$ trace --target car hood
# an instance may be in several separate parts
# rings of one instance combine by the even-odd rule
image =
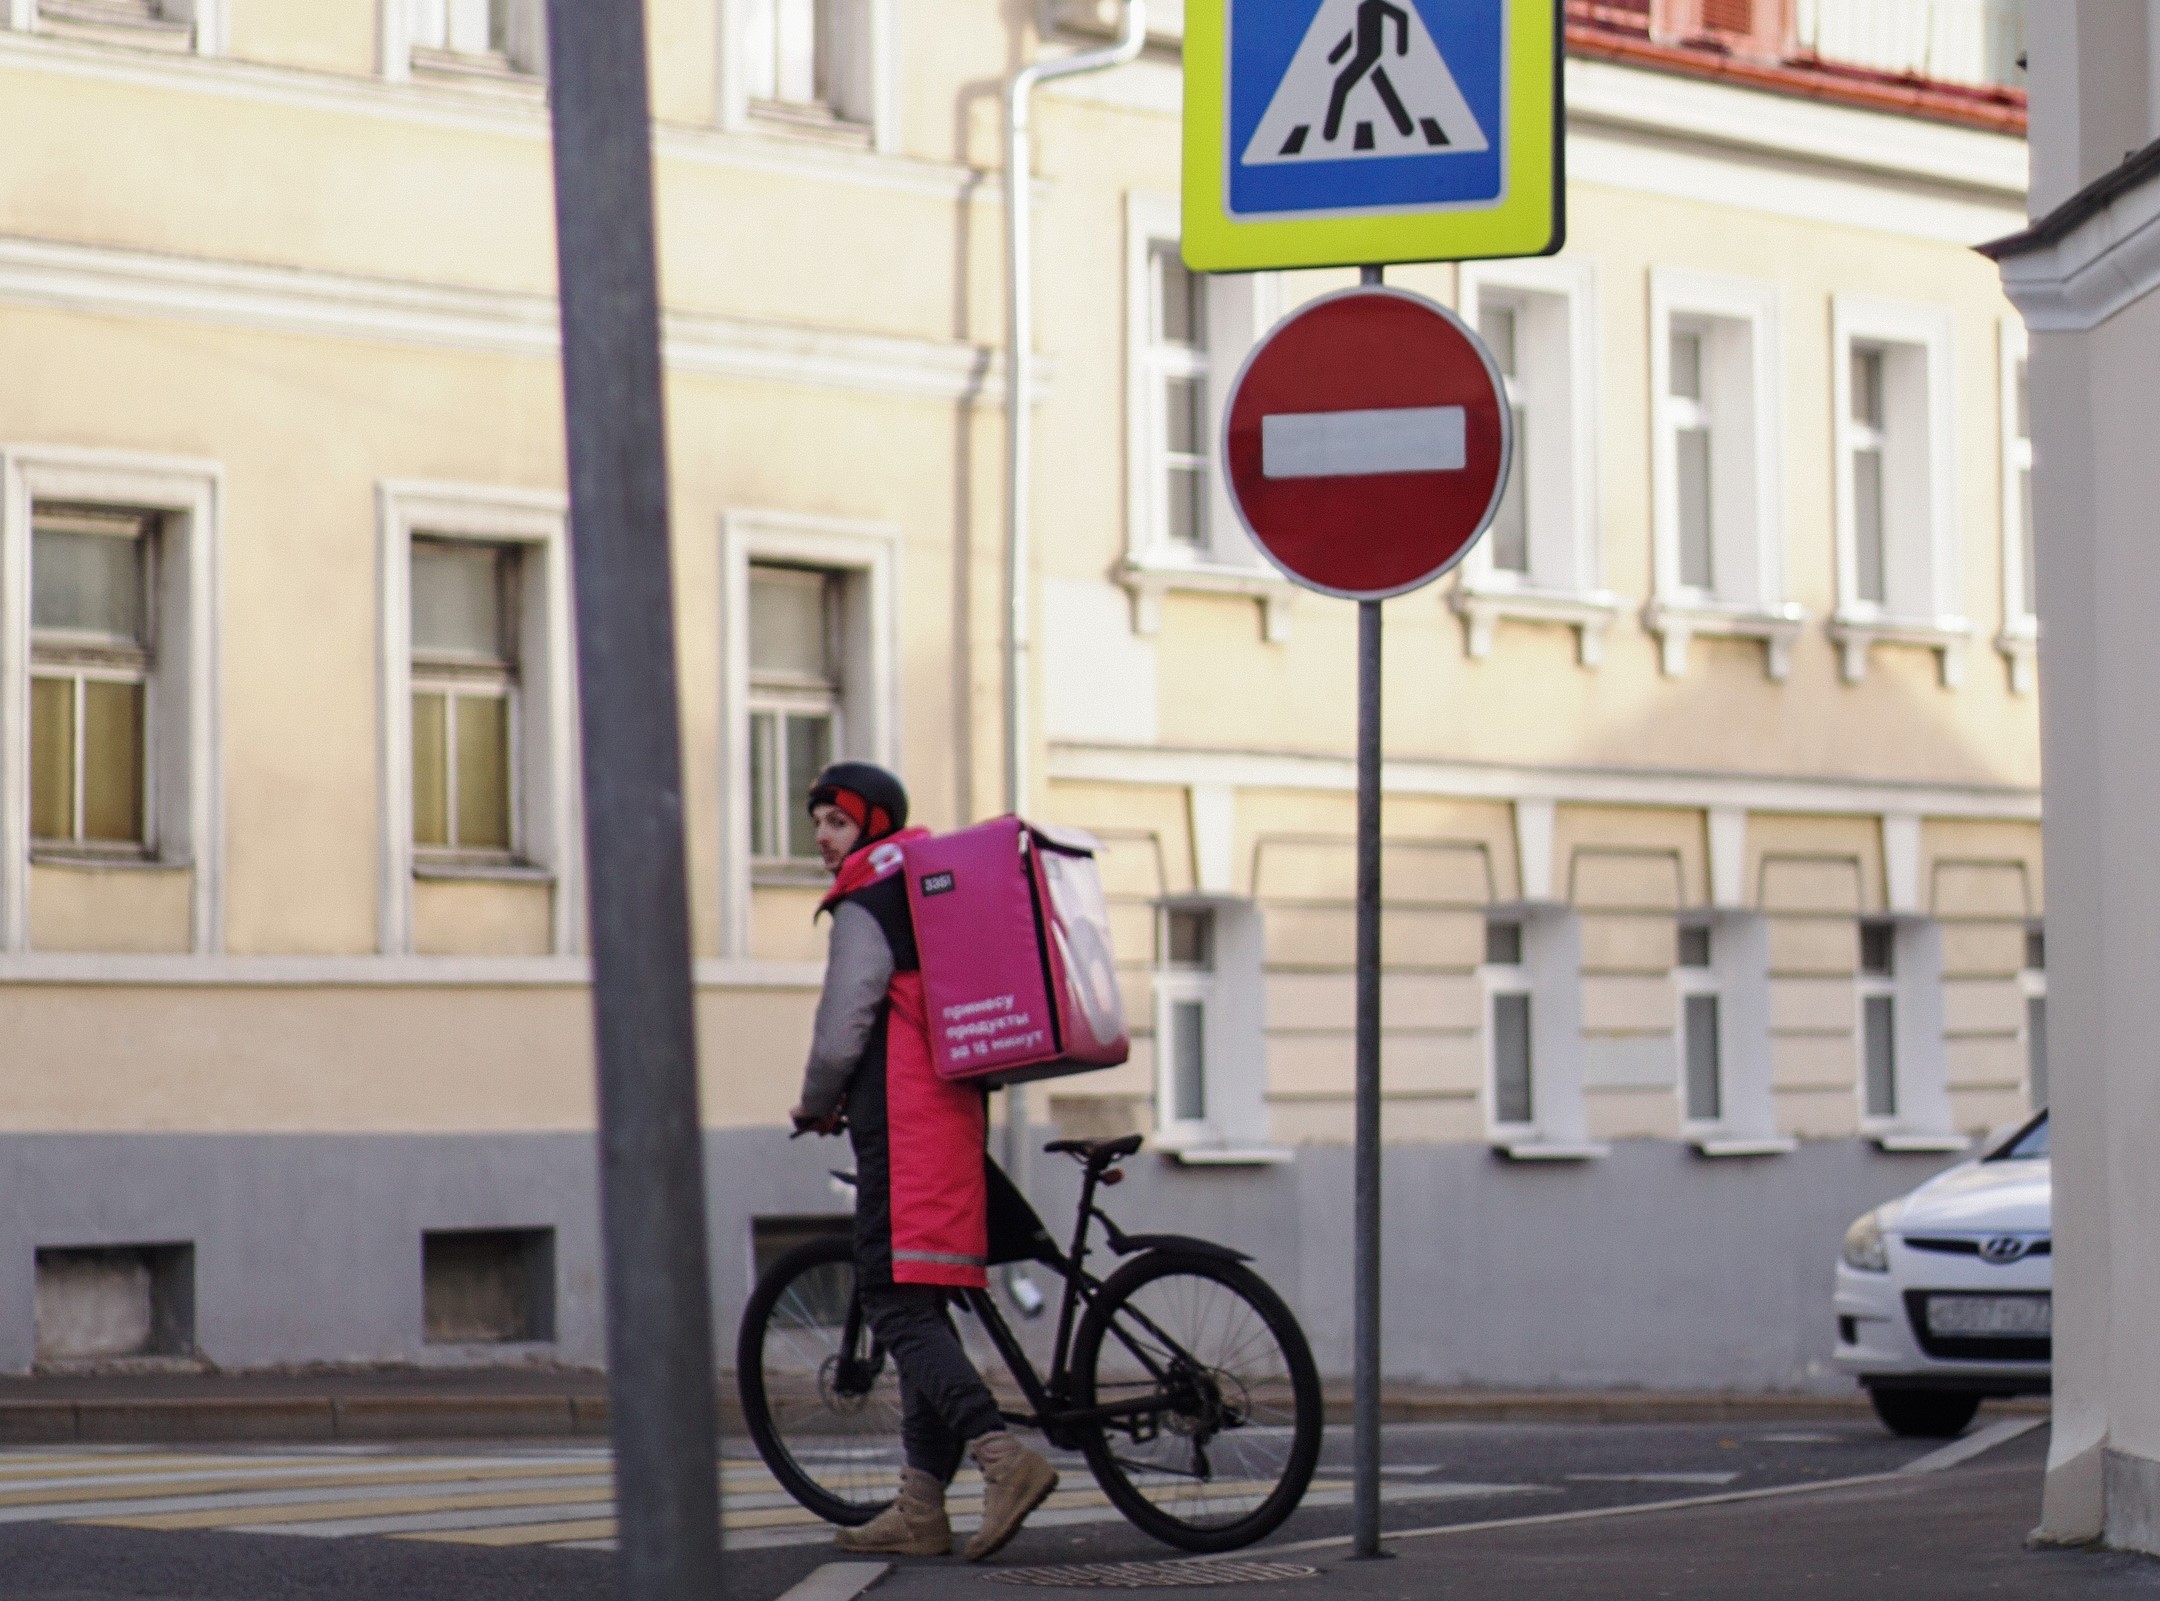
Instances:
[[[1940,1232],[1971,1233],[2005,1232],[2042,1233],[2050,1231],[2050,1164],[2047,1159],[1969,1163],[1949,1170],[1916,1189],[1892,1208],[1885,1222],[1900,1234]]]

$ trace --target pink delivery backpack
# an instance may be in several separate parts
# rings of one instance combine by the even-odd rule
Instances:
[[[1092,837],[1005,817],[947,834],[911,841],[903,847],[904,872],[919,954],[933,1061],[942,1079],[1002,1085],[1084,1072],[1124,1063],[1130,1051]]]

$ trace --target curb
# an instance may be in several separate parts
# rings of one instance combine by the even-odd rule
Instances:
[[[1750,1422],[1865,1418],[1872,1415],[1867,1395],[1782,1395],[1559,1392],[1546,1394],[1531,1393],[1383,1394],[1379,1409],[1382,1423],[1489,1422]],[[1350,1423],[1353,1415],[1353,1398],[1348,1390],[1330,1389],[1325,1394],[1325,1416],[1330,1423]],[[2047,1416],[2048,1401],[2041,1397],[1992,1403],[2000,1412]]]

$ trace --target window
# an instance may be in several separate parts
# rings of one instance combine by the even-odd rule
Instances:
[[[1157,909],[1154,1035],[1157,1144],[1185,1163],[1226,1164],[1276,1161],[1286,1154],[1268,1145],[1262,915],[1250,901],[1171,902]]]
[[[1209,283],[1185,268],[1174,243],[1158,242],[1150,249],[1151,331],[1147,354],[1155,416],[1152,429],[1156,456],[1157,527],[1166,545],[1193,556],[1204,556],[1210,548],[1212,436],[1210,398],[1211,373],[1207,347]]]
[[[2026,930],[2024,960],[2020,978],[2025,1004],[2025,1039],[2027,1056],[2029,1105],[2036,1111],[2046,1109],[2049,1091],[2046,1025],[2046,965],[2044,928],[2035,923]]]
[[[142,47],[218,55],[224,49],[228,0],[7,0],[0,8],[0,26],[27,29],[33,25],[58,35],[107,40]]]
[[[224,486],[220,464],[79,447],[37,446],[0,450],[0,575],[8,616],[0,624],[0,747],[0,776],[10,788],[0,799],[0,952],[69,939],[50,924],[33,936],[32,881],[51,886],[63,924],[79,929],[87,895],[95,898],[94,920],[138,949],[207,955],[223,947],[222,798],[216,740],[219,650],[214,579]],[[33,869],[33,859],[67,858],[72,891]],[[126,868],[90,885],[87,869]]]
[[[411,547],[411,638],[412,840],[417,853],[509,862],[519,852],[517,753],[519,730],[518,591],[521,554],[515,547],[471,541],[415,537]]]
[[[1602,659],[1603,636],[1622,604],[1601,588],[1595,462],[1595,276],[1588,262],[1566,260],[1465,265],[1462,278],[1461,314],[1479,333],[1504,379],[1515,431],[1513,462],[1491,532],[1467,557],[1450,603],[1466,622],[1466,651],[1474,658],[1490,654],[1501,619],[1576,628],[1579,661],[1592,667]]]
[[[1215,913],[1211,908],[1171,907],[1163,911],[1163,958],[1157,982],[1161,1023],[1158,1041],[1160,1120],[1167,1131],[1205,1127],[1209,1119],[1208,1080],[1208,1028],[1215,964]]]
[[[544,0],[385,0],[386,13],[402,7],[404,58],[412,68],[433,72],[508,76],[541,74],[545,65]],[[394,62],[399,59],[394,50],[385,54]]]
[[[1939,651],[1944,685],[1958,683],[1969,628],[1959,615],[1950,379],[1952,324],[1949,312],[1839,296],[1834,305],[1833,377],[1837,478],[1839,605],[1831,632],[1842,648],[1844,676],[1851,682],[1865,677],[1869,650],[1879,642],[1919,644]]]
[[[768,511],[729,510],[721,518],[722,657],[719,697],[723,743],[720,753],[720,952],[725,959],[752,955],[752,910],[761,885],[801,885],[819,876],[804,803],[809,782],[826,759],[860,759],[904,771],[898,740],[898,569],[902,530],[896,525]]]
[[[1885,411],[1884,400],[1886,352],[1878,347],[1855,347],[1852,351],[1850,389],[1852,408],[1849,431],[1853,509],[1854,577],[1855,592],[1860,599],[1875,605],[1887,604],[1888,590],[1885,544]]]
[[[1661,641],[1663,670],[1676,676],[1686,670],[1688,647],[1697,634],[1761,639],[1769,677],[1783,679],[1804,614],[1785,598],[1779,298],[1775,286],[1660,269],[1652,277],[1654,597],[1645,619]]]
[[[1684,1118],[1689,1124],[1721,1123],[1726,1111],[1720,1033],[1720,997],[1714,953],[1714,930],[1708,923],[1683,923],[1678,930],[1675,977],[1680,993],[1681,1044]]]
[[[1484,975],[1488,994],[1491,1122],[1500,1130],[1534,1128],[1537,1116],[1534,1077],[1531,978],[1524,961],[1524,923],[1519,919],[1495,918],[1486,922]]]
[[[572,673],[565,499],[561,494],[490,487],[387,482],[378,486],[381,833],[377,947],[387,955],[468,953],[466,927],[443,922],[439,909],[473,897],[458,881],[489,880],[505,887],[489,893],[528,907],[519,925],[524,955],[577,955],[584,931],[581,825],[578,812],[576,695]]]
[[[1494,570],[1528,577],[1530,569],[1526,478],[1530,444],[1529,421],[1522,397],[1523,388],[1518,337],[1519,310],[1513,303],[1496,299],[1481,305],[1477,329],[1504,378],[1514,431],[1515,463],[1487,537]]]
[[[759,118],[768,129],[778,126],[814,133],[820,129],[858,139],[866,135],[878,149],[890,148],[895,135],[887,62],[895,0],[719,0],[724,40],[721,92],[723,125],[740,128]]]
[[[2017,319],[2005,319],[2000,337],[2002,473],[2001,496],[2003,532],[2002,571],[2004,602],[2003,626],[1995,644],[2008,662],[2012,691],[2025,694],[2032,690],[2038,632],[2037,611],[2038,590],[2033,499],[2034,452],[2031,425],[2030,372],[2025,328]]]
[[[841,738],[841,648],[839,634],[839,580],[825,571],[756,565],[750,570],[750,782],[752,853],[755,859],[777,862],[816,862],[818,852],[804,800],[817,774],[844,748]]]
[[[1896,984],[1896,926],[1889,922],[1864,922],[1860,928],[1859,992],[1861,1011],[1861,1047],[1864,1113],[1871,1119],[1896,1119],[1900,1110],[1897,1075]]]
[[[1150,636],[1160,627],[1162,595],[1172,590],[1247,597],[1260,603],[1266,640],[1285,639],[1294,587],[1275,572],[1246,534],[1215,465],[1224,387],[1246,357],[1258,332],[1273,321],[1280,288],[1272,274],[1191,274],[1180,259],[1176,200],[1132,193],[1127,198],[1126,269],[1126,422],[1127,552],[1119,578],[1133,599],[1133,632]]]
[[[40,506],[35,513],[32,532],[30,727],[30,834],[34,850],[143,855],[151,851],[151,684],[155,667],[154,604],[158,519],[151,515],[92,507]]]

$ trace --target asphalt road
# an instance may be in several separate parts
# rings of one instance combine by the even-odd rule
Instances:
[[[396,1597],[402,1601],[538,1601],[611,1595],[604,1455],[589,1444],[481,1447],[462,1442],[359,1450],[52,1448],[0,1451],[0,1598],[51,1601]],[[1934,1446],[1890,1437],[1865,1420],[1796,1423],[1746,1424],[1406,1424],[1387,1431],[1387,1529],[1412,1530],[1716,1497],[1900,1470]],[[762,1506],[747,1465],[730,1470],[732,1541],[725,1592],[749,1601],[777,1597],[835,1556],[823,1531],[793,1522],[793,1509]],[[1073,1503],[1030,1524],[997,1566],[1160,1560],[1174,1555],[1086,1500],[1086,1473],[1069,1466]],[[1619,1530],[1668,1537],[1682,1520],[1766,1507],[1791,1520],[1843,1491],[1720,1507],[1403,1541],[1401,1550],[1446,1548],[1451,1572],[1472,1544],[1511,1543],[1537,1552],[1570,1542],[1615,1550]],[[1994,1520],[2020,1535],[2038,1509],[2040,1429],[1965,1466],[1906,1479],[1957,1502],[1957,1487],[1993,1474]],[[1388,1564],[1344,1564],[1340,1547],[1323,1546],[1301,1559],[1323,1567],[1322,1584],[1297,1586],[1306,1595],[1433,1595],[1434,1576],[1417,1577],[1423,1555]],[[1330,1430],[1315,1496],[1263,1549],[1345,1536],[1349,1430]],[[945,1597],[988,1576],[957,1561],[905,1566],[882,1584],[879,1597]],[[1738,1537],[1727,1558],[1747,1572],[1764,1556],[1750,1538]],[[1694,1595],[1640,1584],[1608,1584],[1598,1595]],[[1541,1585],[1492,1590],[1515,1597],[1573,1592]],[[468,1478],[441,1485],[446,1464]],[[1752,1584],[1721,1595],[1768,1595]]]

